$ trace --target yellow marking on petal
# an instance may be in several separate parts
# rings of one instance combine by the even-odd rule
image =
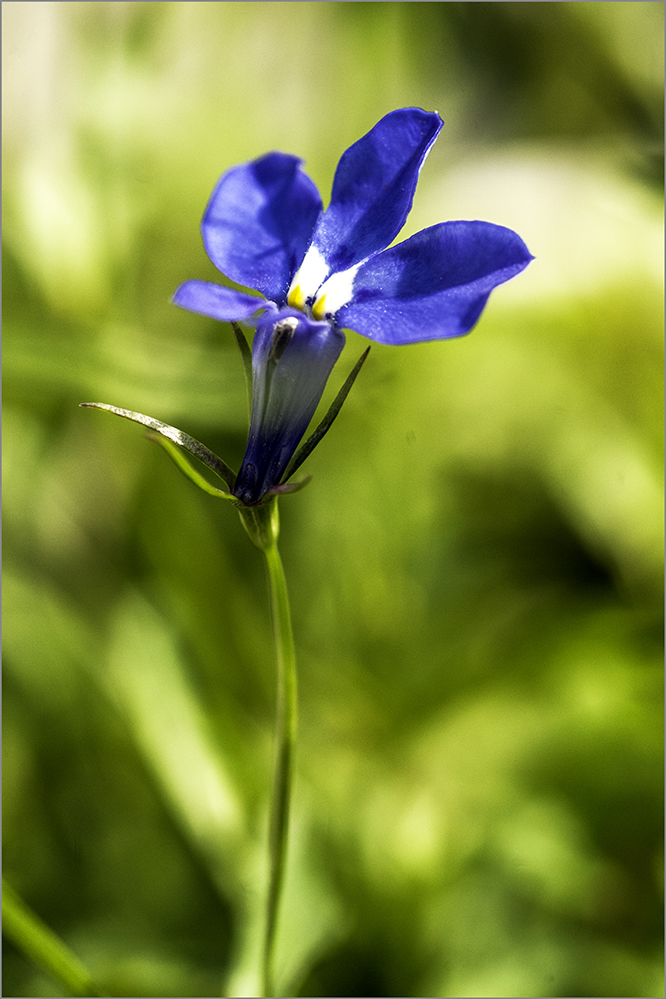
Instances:
[[[305,304],[305,297],[299,284],[292,288],[288,296],[288,302],[289,306],[302,310]]]
[[[325,305],[326,299],[326,295],[323,295],[315,302],[312,309],[313,317],[318,320],[324,320],[326,313]]]
[[[353,297],[354,279],[362,263],[358,263],[344,271],[335,273],[328,277],[318,289],[318,295],[313,310],[313,314],[317,319],[323,318],[325,313],[331,315],[336,314],[338,310],[348,303]]]

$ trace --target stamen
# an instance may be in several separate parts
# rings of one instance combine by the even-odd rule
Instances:
[[[298,320],[294,317],[286,317],[275,324],[271,341],[268,358],[269,362],[277,363],[280,358],[289,344],[298,326]]]

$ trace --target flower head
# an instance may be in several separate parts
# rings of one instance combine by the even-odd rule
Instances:
[[[532,258],[523,241],[510,229],[481,221],[456,221],[437,224],[390,248],[410,210],[421,167],[443,124],[438,115],[411,107],[389,113],[343,154],[335,173],[330,204],[324,212],[319,193],[294,156],[276,152],[230,169],[218,181],[202,221],[203,242],[210,259],[228,279],[258,291],[262,297],[195,279],[180,285],[173,298],[176,305],[224,321],[252,321],[256,328],[252,351],[253,395],[248,444],[233,494],[246,505],[256,504],[279,485],[290,460],[317,407],[328,378],[344,344],[343,328],[352,329],[372,340],[395,345],[464,335],[476,323],[492,289],[520,272]]]

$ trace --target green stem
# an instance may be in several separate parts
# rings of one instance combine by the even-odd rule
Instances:
[[[264,550],[268,572],[272,621],[277,663],[277,695],[276,756],[270,819],[269,848],[270,868],[263,953],[262,958],[263,996],[274,997],[273,962],[278,910],[283,882],[287,849],[289,814],[297,724],[297,677],[289,601],[285,577],[276,540]]]
[[[90,974],[64,942],[39,919],[3,878],[2,885],[2,911],[3,933],[37,965],[63,986],[68,993],[78,997],[93,997],[102,994],[95,990]]]

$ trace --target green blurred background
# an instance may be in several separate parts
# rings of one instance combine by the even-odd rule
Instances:
[[[116,996],[251,995],[257,901],[261,898],[272,743],[274,678],[264,570],[233,509],[196,490],[136,426],[76,406],[93,399],[145,412],[190,432],[238,467],[245,445],[246,412],[241,368],[230,328],[170,306],[172,292],[186,278],[217,278],[200,242],[199,220],[218,176],[231,165],[275,149],[302,155],[326,202],[339,155],[386,112],[409,104],[438,110],[447,123],[423,171],[405,235],[445,219],[480,218],[517,229],[536,258],[524,274],[495,292],[477,330],[462,340],[400,348],[375,347],[334,429],[308,462],[311,486],[282,502],[282,548],[292,596],[301,688],[301,725],[291,858],[278,956],[283,990],[308,996],[661,996],[662,795],[662,3],[3,3],[4,327],[4,864],[10,881]],[[9,944],[5,949],[4,996],[64,995]],[[365,344],[351,333],[325,400],[329,401]]]

